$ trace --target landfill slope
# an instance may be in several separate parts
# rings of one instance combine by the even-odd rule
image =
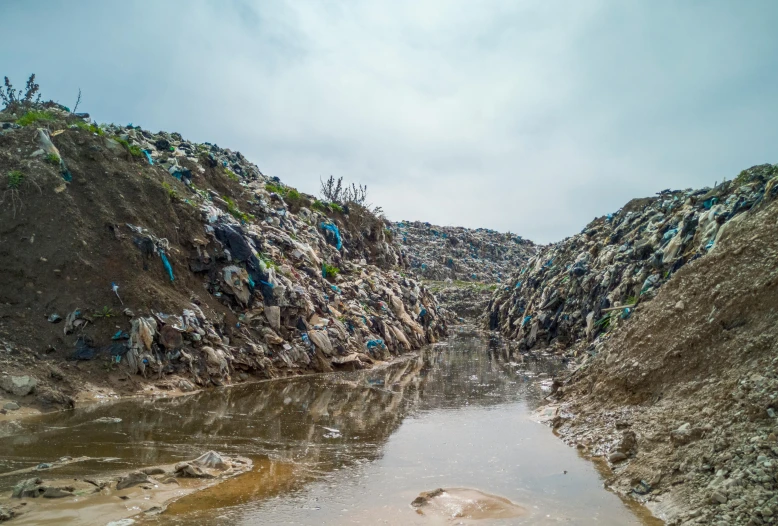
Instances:
[[[775,196],[778,191],[775,181],[778,168],[768,164],[745,169],[733,180],[700,190],[664,191],[654,197],[632,200],[616,213],[595,219],[579,234],[543,248],[496,291],[488,307],[484,325],[518,341],[520,349],[551,348],[563,353],[577,342],[593,341],[601,334],[611,331],[628,322],[633,306],[647,301],[686,264],[715,250],[722,236],[754,206]]]
[[[0,317],[0,397],[22,405],[72,405],[75,399],[161,391],[172,392],[317,371],[364,368],[438,340],[446,331],[443,313],[425,286],[400,274],[400,250],[386,237],[387,221],[356,205],[347,208],[318,201],[267,177],[241,154],[212,144],[188,142],[176,133],[152,133],[133,126],[96,126],[85,116],[76,116],[51,103],[17,123],[27,112],[0,111],[0,174],[3,192],[0,207]],[[12,376],[28,387],[9,388]]]
[[[509,278],[515,269],[525,263],[536,251],[538,247],[530,241],[510,233],[501,233],[484,228],[472,229],[461,227],[443,227],[424,222],[403,221],[392,223],[391,233],[401,248],[401,255],[406,268],[417,278],[431,283],[440,302],[463,319],[474,319],[483,312],[494,289],[488,285],[498,284]]]
[[[653,301],[641,304],[625,327],[597,343],[596,350],[568,379],[558,380],[555,426],[564,439],[589,454],[605,456],[615,470],[608,484],[620,491],[647,500],[650,507],[669,524],[732,525],[774,524],[778,515],[778,340],[778,203],[773,196],[757,205],[754,211],[742,215],[717,239],[715,249],[685,266],[660,290]]]
[[[538,415],[552,424],[563,439],[586,454],[604,458],[614,471],[605,485],[647,503],[657,516],[671,524],[770,525],[778,516],[778,398],[778,312],[775,305],[778,298],[778,165],[766,164],[744,170],[733,180],[702,190],[664,191],[655,197],[633,200],[615,214],[593,220],[581,233],[545,248],[495,293],[481,322],[513,339],[517,349],[549,352],[570,357],[572,372],[549,382],[549,404]]]

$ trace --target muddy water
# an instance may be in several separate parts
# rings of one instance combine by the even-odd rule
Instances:
[[[91,458],[46,472],[47,477],[97,475],[192,458],[207,450],[251,457],[256,464],[252,472],[175,502],[162,515],[137,519],[139,524],[177,524],[468,524],[417,511],[409,505],[420,492],[440,488],[470,488],[508,500],[525,510],[517,517],[471,521],[480,524],[595,524],[602,525],[657,524],[641,508],[630,507],[604,489],[596,468],[528,417],[544,396],[540,381],[561,367],[556,362],[507,354],[506,349],[472,334],[458,333],[445,345],[427,350],[419,356],[379,370],[301,378],[221,389],[180,398],[122,402],[40,417],[0,428],[0,473],[20,469],[65,456]],[[0,490],[7,491],[21,476],[0,475]]]

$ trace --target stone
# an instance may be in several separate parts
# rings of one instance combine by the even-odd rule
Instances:
[[[156,475],[164,474],[165,473],[164,469],[157,467],[153,467],[149,468],[146,468],[142,470],[142,472],[149,476]]]
[[[711,494],[710,499],[711,503],[716,504],[724,504],[726,503],[728,499],[726,495],[721,492],[717,491],[716,491]]]
[[[620,451],[615,451],[611,453],[610,453],[608,457],[609,462],[614,463],[618,463],[623,461],[627,459],[627,455]]]
[[[20,405],[18,403],[14,402],[6,402],[8,403],[4,404],[3,408],[7,410],[15,411],[20,409]]]
[[[74,496],[73,492],[68,490],[68,488],[64,488],[49,486],[45,488],[42,496],[45,498],[62,498],[70,496]]]
[[[26,376],[4,376],[0,377],[0,388],[16,396],[25,396],[34,391],[38,381],[34,378],[24,375]]]
[[[121,490],[130,487],[145,483],[151,482],[146,474],[142,472],[132,472],[126,476],[119,479],[116,486],[116,490]]]
[[[36,498],[42,494],[45,490],[45,488],[41,486],[42,482],[41,478],[30,478],[19,482],[14,487],[12,491],[12,498]]]
[[[7,521],[11,519],[15,516],[15,512],[13,510],[7,509],[1,506],[0,507],[0,522],[5,521]]]

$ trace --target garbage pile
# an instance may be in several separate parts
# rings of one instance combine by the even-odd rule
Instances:
[[[449,321],[453,322],[457,321],[461,323],[477,320],[485,311],[497,286],[496,284],[487,284],[476,282],[449,281],[427,283],[440,304],[455,317]]]
[[[48,106],[45,122],[3,127],[0,145],[7,152],[0,161],[1,171],[19,175],[18,197],[23,208],[1,207],[2,221],[17,232],[7,279],[28,283],[34,293],[14,295],[17,288],[3,283],[5,304],[34,312],[33,319],[4,333],[8,341],[40,348],[69,360],[110,362],[112,367],[158,379],[170,375],[175,388],[190,390],[195,386],[221,385],[247,379],[251,375],[266,377],[314,370],[357,369],[438,340],[446,331],[444,314],[427,287],[391,268],[400,263],[400,252],[384,231],[384,220],[361,208],[346,209],[318,201],[264,174],[241,154],[209,143],[195,144],[174,133],[152,133],[135,126],[95,126],[86,118]],[[43,136],[57,149],[57,163],[51,162],[36,148],[42,145]],[[19,116],[0,113],[0,122],[11,122]],[[21,362],[7,365],[11,373],[25,368]]]
[[[475,281],[485,283],[499,283],[509,278],[513,270],[527,261],[536,252],[536,246],[530,241],[510,233],[501,233],[484,228],[470,229],[459,227],[443,227],[424,222],[414,222],[405,221],[393,223],[391,229],[394,237],[402,248],[402,256],[407,266],[417,277],[429,280],[442,281],[449,279],[453,281]]]
[[[510,281],[496,292],[489,304],[484,325],[518,341],[521,349],[548,346],[564,349],[579,340],[591,340],[629,319],[631,312],[639,302],[650,300],[659,288],[687,263],[716,250],[718,243],[749,210],[778,196],[778,166],[765,164],[742,171],[736,179],[698,190],[662,191],[655,197],[633,200],[617,212],[594,220],[579,234],[544,248],[516,273]]]

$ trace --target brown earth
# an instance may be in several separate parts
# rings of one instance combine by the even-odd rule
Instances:
[[[68,129],[61,125],[65,131],[52,139],[67,161],[74,180],[66,185],[57,168],[41,157],[30,159],[13,151],[33,151],[36,147],[36,129],[30,126],[0,137],[0,173],[18,169],[29,175],[12,203],[11,189],[5,190],[4,205],[0,207],[0,276],[0,338],[8,343],[0,356],[4,372],[21,375],[41,370],[58,389],[38,388],[40,403],[62,403],[61,391],[72,397],[88,382],[98,392],[103,389],[125,394],[138,391],[137,379],[111,369],[108,359],[85,362],[66,361],[73,352],[77,335],[64,336],[63,323],[48,323],[48,315],[57,314],[63,319],[75,309],[100,314],[106,307],[111,310],[112,317],[91,316],[90,336],[94,342],[108,344],[116,331],[127,330],[128,317],[123,314],[124,304],[138,310],[179,311],[179,306],[195,299],[207,315],[224,319],[227,331],[236,324],[232,312],[206,293],[191,297],[191,291],[202,289],[202,281],[190,272],[177,272],[175,281],[170,282],[159,260],[146,257],[134,244],[126,223],[146,226],[171,243],[169,258],[174,269],[185,269],[190,252],[183,243],[202,234],[198,211],[180,200],[172,200],[162,181],[183,195],[183,184],[141,159],[135,158],[121,145],[81,129]],[[205,175],[193,171],[195,182],[240,196],[240,185],[206,170]],[[111,289],[112,282],[118,284],[121,301]]]
[[[109,136],[118,133],[112,128],[98,134],[85,127],[82,119],[56,111],[56,119],[44,123],[73,178],[66,183],[57,164],[36,152],[40,145],[36,125],[0,131],[0,287],[0,372],[4,375],[31,375],[39,382],[34,393],[15,400],[22,406],[20,411],[1,409],[9,395],[0,390],[0,420],[15,418],[36,409],[72,407],[75,401],[148,394],[173,394],[213,385],[352,367],[367,367],[396,353],[417,348],[434,336],[410,318],[411,301],[434,312],[432,295],[388,268],[397,262],[383,236],[382,219],[356,207],[351,214],[308,211],[305,222],[288,215],[313,202],[306,197],[287,207],[281,197],[265,189],[266,177],[241,179],[215,162],[192,162],[188,155],[178,157],[181,167],[191,169],[192,184],[190,188],[156,163],[152,164]],[[279,273],[285,273],[299,297],[316,292],[302,308],[281,306],[281,325],[269,334],[268,320],[258,287],[247,305],[238,303],[224,282],[222,267],[236,263],[212,233],[208,234],[202,203],[224,209],[228,203],[216,196],[229,196],[239,210],[250,214],[253,231],[269,231],[263,248],[272,251]],[[162,313],[180,315],[183,308],[202,310],[203,340],[182,340],[172,325],[163,325],[149,352],[158,369],[141,375],[116,362],[115,346],[126,342],[113,336],[130,332],[130,319]],[[318,346],[328,346],[326,328],[310,333],[317,346],[306,362],[304,332],[294,322],[305,315],[308,328],[324,318],[335,331],[354,320],[355,332],[344,334],[342,345],[336,341],[333,355],[325,357]],[[272,244],[283,234],[299,245],[309,241],[322,260],[340,266],[338,279],[322,278],[320,269],[290,255],[294,246]],[[267,207],[265,199],[273,202],[274,209],[287,208],[287,223],[306,226],[299,238],[265,222]],[[170,244],[166,252],[176,278],[171,281],[154,246],[142,245],[144,236],[133,231],[134,224]],[[336,252],[315,229],[323,219],[341,226],[345,249]],[[66,317],[78,310],[85,325],[66,335]],[[365,341],[379,337],[387,343],[381,349],[365,351]],[[214,372],[214,361],[223,350],[230,365]],[[190,353],[180,358],[166,356],[164,351],[182,347]],[[25,175],[18,189],[9,182],[13,170]],[[85,345],[95,353],[91,359],[75,359]],[[143,132],[128,129],[130,143]],[[177,345],[166,345],[165,338],[178,338]],[[205,265],[199,249],[209,255]],[[404,329],[413,325],[416,335]],[[0,122],[10,117],[0,112]],[[290,360],[284,353],[298,353]]]
[[[669,524],[773,524],[778,516],[778,420],[778,289],[778,202],[772,202],[757,212],[741,216],[729,226],[719,245],[708,255],[685,266],[659,292],[655,300],[639,305],[629,323],[596,348],[596,355],[589,359],[561,384],[556,394],[559,403],[554,424],[563,439],[593,455],[607,457],[614,471],[609,486],[647,502],[650,508]]]

